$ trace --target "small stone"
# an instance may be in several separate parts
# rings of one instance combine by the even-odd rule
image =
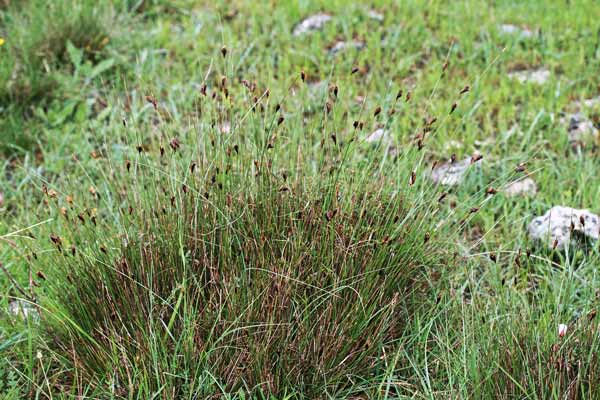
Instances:
[[[539,85],[546,83],[549,79],[552,73],[547,69],[542,68],[542,69],[533,70],[515,71],[508,74],[508,78],[516,80],[520,83],[533,83]]]
[[[349,42],[343,41],[339,41],[334,44],[328,51],[329,55],[334,55],[345,50],[349,48],[353,48],[357,50],[361,50],[365,47],[365,43],[361,41],[357,40],[354,40]]]
[[[373,144],[382,143],[387,144],[391,144],[391,139],[388,132],[382,128],[379,128],[372,132],[365,140],[365,142]]]
[[[464,179],[469,169],[472,164],[479,164],[481,161],[473,163],[471,158],[467,158],[463,160],[453,162],[447,162],[435,168],[431,171],[431,178],[434,183],[450,186],[455,186],[461,183]]]
[[[594,98],[583,100],[582,102],[583,106],[587,107],[588,108],[592,108],[600,105],[600,96]]]
[[[543,215],[533,219],[529,225],[529,234],[532,239],[543,241],[551,248],[564,249],[568,242],[573,237],[572,232],[576,232],[593,240],[598,240],[600,234],[599,230],[600,224],[600,217],[585,209],[581,210],[562,206],[554,206]]]
[[[570,105],[571,108],[579,111],[583,108],[594,108],[600,106],[600,96],[596,97],[579,101],[573,101]]]
[[[534,33],[530,30],[526,28],[519,27],[515,25],[509,24],[502,24],[500,27],[500,31],[502,34],[509,35],[517,35],[521,38],[530,38],[534,36]]]
[[[520,195],[527,196],[534,196],[537,192],[537,186],[534,180],[528,177],[527,177],[511,183],[506,186],[503,191],[507,196],[516,196]]]
[[[368,17],[377,21],[382,22],[384,19],[384,15],[381,13],[375,10],[370,10],[366,13]]]
[[[30,318],[34,321],[39,321],[39,314],[37,310],[30,302],[24,300],[14,299],[9,301],[8,308],[8,313],[16,317],[20,317],[24,320]]]
[[[324,13],[320,13],[308,17],[303,20],[294,27],[293,32],[293,36],[299,36],[318,30],[322,29],[323,26],[332,19],[331,15]]]
[[[583,141],[590,138],[594,139],[598,137],[598,131],[594,125],[592,121],[588,120],[582,113],[577,113],[566,116],[560,119],[560,122],[564,125],[566,125],[569,139],[570,142],[574,142]]]

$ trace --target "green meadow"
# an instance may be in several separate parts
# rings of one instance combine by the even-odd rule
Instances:
[[[0,0],[0,398],[10,399],[600,399],[600,326],[596,311],[600,305],[600,201],[600,5],[595,1],[352,1],[54,0]]]

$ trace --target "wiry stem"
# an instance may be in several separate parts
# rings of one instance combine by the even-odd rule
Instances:
[[[0,264],[0,268],[6,275],[11,282],[22,295],[28,300],[34,303],[35,303],[34,298],[29,295],[19,284],[12,275],[5,267],[2,263],[1,261]]]

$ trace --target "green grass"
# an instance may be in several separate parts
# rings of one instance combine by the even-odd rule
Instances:
[[[570,144],[560,113],[576,111],[573,102],[598,96],[599,41],[595,27],[600,7],[591,0],[577,3],[500,1],[488,6],[470,0],[373,2],[369,7],[344,1],[263,3],[179,0],[106,3],[33,0],[0,4],[0,150],[3,155],[0,182],[0,310],[0,392],[7,398],[280,398],[465,398],[598,399],[600,334],[595,316],[600,294],[598,244],[552,251],[528,238],[527,223],[556,204],[599,211],[598,137]],[[482,153],[481,168],[472,167],[463,184],[452,188],[433,185],[427,176],[434,162],[470,157]],[[501,188],[527,174],[539,185],[536,196],[506,197]],[[507,77],[510,71],[544,67],[552,73],[543,85],[522,84]],[[333,16],[320,30],[295,38],[294,24],[319,11]],[[15,298],[35,302],[41,318],[24,320],[4,311]],[[525,38],[499,32],[502,23],[529,27],[535,35]],[[338,41],[361,40],[366,47],[329,54],[327,49]],[[389,143],[368,144],[364,140],[378,127],[389,132]],[[594,106],[584,112],[598,127],[600,107]],[[369,9],[383,14],[383,22],[368,16]],[[567,335],[559,337],[558,324],[568,324]]]

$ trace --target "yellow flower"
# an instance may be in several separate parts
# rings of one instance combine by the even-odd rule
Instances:
[[[4,45],[5,41],[5,39],[0,37],[0,46]]]

